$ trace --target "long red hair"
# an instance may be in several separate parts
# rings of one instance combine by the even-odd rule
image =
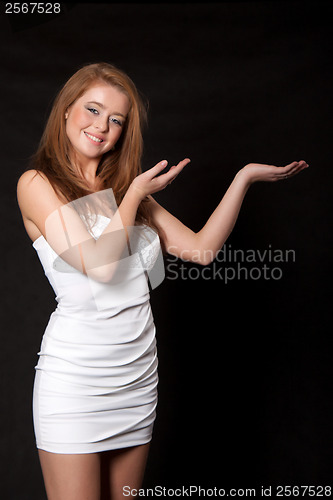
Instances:
[[[115,87],[128,97],[130,104],[129,112],[121,135],[114,149],[104,154],[98,166],[96,174],[99,180],[99,190],[112,188],[118,207],[134,178],[142,172],[141,163],[143,148],[142,130],[147,121],[147,106],[133,82],[127,74],[109,63],[102,62],[83,66],[67,81],[56,97],[37,150],[29,165],[46,176],[58,195],[69,202],[81,198],[94,192],[77,170],[70,159],[72,147],[66,133],[65,116],[66,110],[94,84],[99,81]],[[143,223],[156,228],[151,219],[146,198],[139,205],[137,213],[136,223]]]

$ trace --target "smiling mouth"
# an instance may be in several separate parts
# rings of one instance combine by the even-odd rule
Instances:
[[[88,137],[88,138],[97,143],[102,143],[103,141],[103,139],[101,139],[90,134],[86,132],[83,133]]]

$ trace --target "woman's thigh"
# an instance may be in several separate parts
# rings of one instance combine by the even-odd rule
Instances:
[[[48,500],[100,500],[100,454],[96,453],[82,454],[64,454],[52,453],[42,450],[38,450],[44,481],[46,491]]]
[[[146,466],[149,449],[149,442],[148,444],[133,447],[116,450],[112,450],[101,453],[101,457],[102,491],[101,500],[118,500],[131,497],[128,492],[132,490],[137,490],[141,487]]]

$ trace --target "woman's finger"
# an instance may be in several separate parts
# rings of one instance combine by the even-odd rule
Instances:
[[[166,185],[173,181],[175,178],[190,161],[188,158],[186,158],[178,163],[177,165],[173,165],[169,170],[169,171],[164,174],[161,174],[158,178],[160,182]]]
[[[151,179],[155,177],[157,175],[166,167],[168,163],[167,160],[162,160],[153,167],[146,171],[145,174]]]
[[[287,165],[284,167],[279,167],[281,168],[281,172],[286,173],[290,173],[301,168],[303,168],[307,165],[305,161],[300,161],[296,162],[292,162],[291,164]]]
[[[285,167],[279,167],[280,171],[282,175],[284,174],[288,174],[290,172],[294,169],[298,167],[299,163],[299,162],[296,161],[289,164],[284,166]]]
[[[284,167],[279,167],[279,170],[278,175],[280,179],[286,179],[290,177],[295,175],[305,168],[309,166],[308,165],[303,159],[302,161],[296,162],[292,162],[291,164],[287,165]]]
[[[167,179],[168,178],[172,179],[176,177],[182,170],[191,160],[187,158],[178,163],[177,165],[173,165],[166,174],[162,174],[165,175]]]

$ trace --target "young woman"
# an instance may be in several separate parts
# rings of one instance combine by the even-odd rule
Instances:
[[[32,166],[19,179],[17,189],[18,201],[26,230],[31,239],[59,302],[44,333],[35,376],[33,400],[34,429],[48,500],[97,500],[101,498],[123,499],[123,487],[138,489],[142,482],[155,415],[157,396],[157,362],[154,324],[150,308],[146,272],[156,263],[160,246],[174,255],[197,262],[207,265],[221,248],[234,227],[244,196],[252,183],[259,181],[277,181],[293,176],[308,166],[305,161],[295,161],[283,167],[251,163],[243,167],[237,174],[220,203],[200,231],[193,232],[154,200],[152,194],[166,188],[191,160],[186,158],[164,172],[168,161],[162,161],[142,174],[141,168],[142,142],[142,126],[146,118],[145,107],[133,82],[124,72],[107,63],[85,65],[69,79],[56,98]]]

